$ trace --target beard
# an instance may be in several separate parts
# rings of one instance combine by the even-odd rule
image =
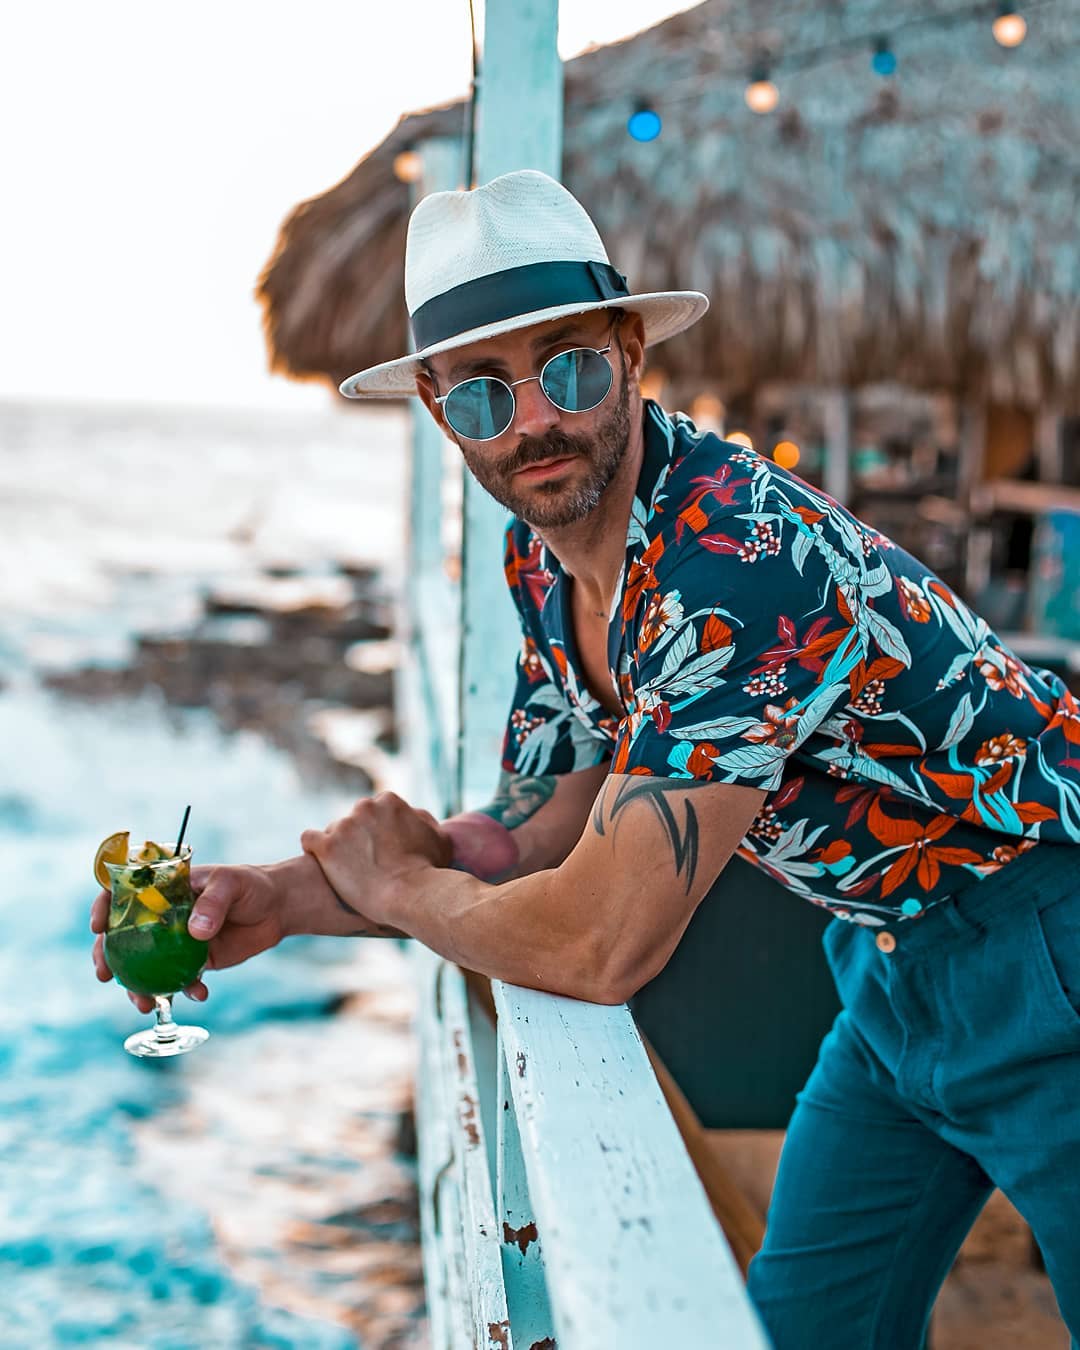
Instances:
[[[579,437],[555,429],[543,437],[523,439],[512,454],[496,462],[466,443],[457,440],[467,467],[485,491],[517,517],[537,528],[561,528],[581,521],[593,511],[624,460],[629,444],[630,422],[628,378],[623,359],[622,379],[615,404],[590,437]],[[514,474],[535,463],[565,456],[575,456],[588,471],[582,480],[580,464],[573,465],[574,478],[538,482],[528,487],[515,487]]]

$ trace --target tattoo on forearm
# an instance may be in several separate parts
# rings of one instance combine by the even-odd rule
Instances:
[[[554,794],[557,783],[557,776],[526,776],[503,771],[500,777],[494,800],[478,810],[512,830],[521,825],[539,810]]]
[[[621,781],[612,793],[609,780],[598,795],[592,813],[592,825],[599,836],[606,836],[610,827],[613,837],[619,815],[633,802],[641,800],[648,804],[665,829],[671,846],[677,877],[685,872],[687,894],[691,888],[697,870],[699,851],[699,828],[697,814],[685,792],[687,784],[674,784],[671,780],[644,776],[633,776]],[[669,800],[669,794],[677,790],[682,796],[685,809],[685,821],[681,826],[676,817],[676,804]]]

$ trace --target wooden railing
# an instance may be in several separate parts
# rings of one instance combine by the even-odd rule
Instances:
[[[671,1343],[687,1350],[766,1350],[767,1343],[746,1295],[742,1279],[657,1083],[639,1034],[626,1007],[601,1006],[493,982],[494,1020],[484,995],[454,966],[421,950],[417,1104],[422,1236],[433,1350],[526,1350],[641,1350]]]
[[[423,1256],[434,1350],[641,1350],[667,1344],[689,1350],[766,1350],[740,1271],[681,1138],[628,1008],[601,1006],[470,976],[416,944],[419,1055],[416,1098]],[[407,653],[398,690],[408,781],[403,785],[413,801],[441,815],[481,804],[494,787],[519,631],[501,571],[503,513],[469,480],[449,498],[462,503],[458,533],[446,557],[445,441],[419,405],[413,432],[407,584],[401,619]],[[555,49],[557,0],[487,0],[477,155],[479,182],[518,166],[557,173],[561,128],[561,73]],[[424,143],[419,193],[462,186],[465,155],[459,142]]]

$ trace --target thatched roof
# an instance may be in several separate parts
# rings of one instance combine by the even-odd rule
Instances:
[[[590,51],[567,63],[563,180],[592,213],[615,264],[638,290],[698,287],[714,302],[705,320],[655,353],[667,371],[730,395],[769,377],[851,385],[887,378],[1031,407],[1053,405],[1080,413],[1080,78],[1080,0],[1028,2],[1029,39],[1014,52],[998,48],[989,31],[995,6],[947,25],[910,23],[913,16],[949,12],[944,0],[899,7],[894,0],[821,0],[815,7],[786,0],[710,0],[622,43]],[[395,154],[428,136],[459,134],[463,120],[461,103],[407,117],[338,185],[292,212],[259,285],[273,368],[294,375],[340,378],[407,350],[402,274],[409,191],[392,173]],[[743,103],[747,71],[761,46],[777,54],[781,106],[770,116],[754,116]],[[663,135],[648,145],[631,140],[624,126],[638,99],[650,101],[664,117]],[[891,81],[872,73],[869,57],[875,34],[891,31],[900,69]],[[796,54],[860,35],[865,40],[800,70]]]

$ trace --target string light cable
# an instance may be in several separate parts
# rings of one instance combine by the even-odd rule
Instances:
[[[896,75],[900,65],[895,38],[915,28],[946,29],[990,19],[994,38],[1002,48],[1013,49],[1021,45],[1029,29],[1024,15],[1053,8],[1059,0],[1023,0],[1022,4],[996,3],[979,0],[947,11],[938,9],[901,18],[885,29],[879,24],[875,28],[792,52],[760,50],[749,61],[749,75],[744,97],[751,111],[761,114],[772,112],[779,104],[781,95],[776,76],[797,73],[823,66],[840,57],[862,50],[870,53],[870,70],[886,79]],[[652,101],[639,95],[630,99],[632,109],[626,129],[637,140],[654,140],[659,136],[663,112],[669,108],[701,100],[703,76],[731,76],[748,69],[746,65],[711,70],[670,88],[662,97]],[[632,123],[643,125],[644,116],[649,115],[650,136],[636,135]]]

